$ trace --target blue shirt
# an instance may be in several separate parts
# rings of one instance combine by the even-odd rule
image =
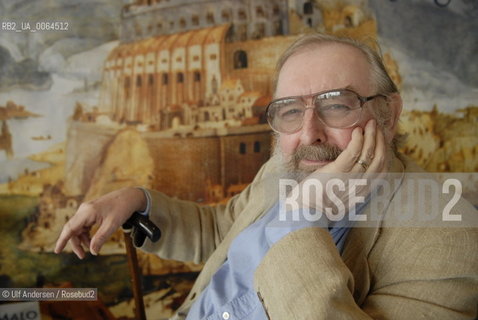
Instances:
[[[341,252],[350,226],[345,220],[337,223],[331,224],[323,219],[313,222],[302,219],[296,222],[289,222],[279,221],[279,205],[277,204],[260,219],[243,230],[232,242],[228,252],[226,261],[213,276],[209,284],[201,294],[191,308],[186,319],[193,320],[202,319],[206,320],[239,319],[268,319],[253,287],[253,277],[255,271],[271,246],[290,232],[303,228],[313,226],[327,227],[340,253]]]

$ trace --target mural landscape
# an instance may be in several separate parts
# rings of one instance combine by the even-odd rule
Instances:
[[[160,190],[171,196],[207,204],[222,202],[243,189],[270,155],[272,136],[264,117],[265,108],[271,97],[271,76],[280,53],[301,34],[316,31],[348,36],[380,44],[387,67],[401,90],[405,109],[399,126],[408,137],[401,150],[431,172],[467,172],[471,177],[465,186],[475,192],[478,188],[473,173],[478,172],[478,69],[476,31],[478,27],[478,4],[469,0],[339,0],[256,0],[242,1],[168,0],[4,1],[0,2],[0,21],[16,21],[17,31],[3,27],[0,31],[0,220],[1,245],[0,250],[0,287],[68,286],[98,288],[101,301],[90,309],[92,314],[101,309],[112,318],[133,318],[133,305],[123,239],[119,230],[98,256],[78,261],[70,250],[58,256],[51,252],[63,224],[74,214],[80,203],[121,187],[139,185]],[[178,307],[202,266],[171,261],[139,253],[148,319],[167,318]],[[40,30],[22,29],[28,21],[35,28],[38,21],[59,21],[63,30]],[[45,304],[41,308],[45,315],[66,313],[58,306]]]

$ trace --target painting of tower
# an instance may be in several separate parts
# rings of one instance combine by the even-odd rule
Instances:
[[[102,255],[77,261],[69,248],[60,257],[52,254],[55,239],[65,222],[74,215],[81,203],[122,187],[139,185],[163,192],[170,196],[209,205],[221,204],[244,189],[271,154],[273,136],[264,116],[265,109],[274,95],[272,84],[276,60],[292,42],[305,33],[320,32],[366,40],[371,44],[380,43],[385,65],[403,95],[404,108],[399,126],[409,137],[401,151],[415,160],[428,171],[470,172],[466,187],[477,187],[473,173],[478,170],[477,96],[476,49],[476,29],[477,5],[469,1],[296,0],[85,0],[80,9],[60,1],[34,1],[25,6],[0,0],[3,15],[12,19],[22,15],[52,17],[53,11],[70,23],[69,31],[1,32],[0,47],[0,201],[1,230],[6,244],[1,248],[0,278],[5,287],[34,287],[36,278],[60,285],[66,278],[74,285],[96,287],[111,312],[118,318],[133,318],[132,305],[121,230],[103,246]],[[145,282],[145,302],[150,318],[167,318],[184,298],[201,266],[164,260],[152,255],[139,255]],[[37,274],[40,264],[45,266],[45,274]],[[468,192],[476,202],[476,193]]]

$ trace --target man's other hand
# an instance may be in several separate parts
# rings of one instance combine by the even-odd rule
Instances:
[[[143,190],[136,188],[128,187],[114,191],[94,200],[82,203],[73,217],[64,226],[58,239],[54,250],[57,254],[61,252],[69,241],[70,242],[74,253],[82,260],[85,255],[85,248],[89,248],[89,250],[93,255],[97,255],[101,247],[118,228],[136,211],[145,211],[147,201]],[[95,225],[99,225],[98,229],[90,240],[90,230]]]

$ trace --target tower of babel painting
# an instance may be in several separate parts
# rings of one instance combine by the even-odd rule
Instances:
[[[209,107],[223,105],[218,97],[224,83],[231,81],[240,80],[244,91],[259,91],[266,95],[270,92],[268,75],[274,67],[275,57],[281,50],[275,45],[269,46],[268,56],[264,56],[264,50],[252,50],[251,41],[283,35],[288,33],[288,2],[283,0],[213,1],[200,0],[192,1],[141,1],[125,6],[122,13],[121,44],[110,55],[105,66],[101,107],[110,109],[113,120],[122,123],[146,123],[160,130],[171,128],[174,123],[194,125],[212,118],[206,111],[200,111],[201,107]],[[226,120],[226,114],[234,113],[231,109],[222,108],[220,120]],[[238,110],[237,118],[242,115]]]
[[[303,32],[318,30],[351,36],[370,35],[376,37],[375,22],[363,7],[350,4],[338,6],[327,1],[277,0],[139,0],[124,6],[122,11],[121,42],[109,55],[104,66],[100,100],[96,112],[85,111],[78,121],[74,121],[69,132],[66,167],[66,190],[72,194],[87,194],[92,184],[95,168],[99,167],[114,134],[97,125],[106,116],[119,127],[133,127],[140,131],[154,167],[149,180],[153,188],[170,191],[171,195],[193,200],[208,199],[204,181],[209,181],[212,188],[220,188],[226,196],[228,188],[249,183],[259,168],[270,157],[271,133],[264,116],[265,109],[272,96],[271,81],[276,62],[283,51]],[[181,163],[181,170],[170,170]],[[79,152],[83,147],[88,148],[88,153]],[[103,172],[115,172],[113,167]],[[93,135],[96,139],[83,139]],[[112,153],[121,151],[108,150]]]
[[[239,192],[253,179],[258,169],[270,156],[271,138],[270,129],[264,118],[265,108],[271,98],[271,77],[280,54],[302,33],[316,30],[354,37],[368,36],[376,39],[376,22],[363,5],[353,5],[354,0],[349,0],[346,4],[333,1],[277,0],[138,0],[123,7],[120,43],[109,55],[105,63],[99,104],[90,110],[79,102],[71,119],[65,150],[65,179],[61,195],[64,201],[56,209],[58,215],[66,216],[75,210],[68,205],[68,199],[89,200],[115,189],[128,185],[143,185],[183,199],[204,202],[218,202]],[[36,229],[38,234],[52,232],[40,226]],[[51,195],[45,191],[43,198],[48,200]],[[390,58],[391,64],[398,75],[397,67]]]
[[[294,33],[320,29],[330,33],[358,36],[362,33],[376,37],[375,21],[367,16],[362,9],[354,5],[337,5],[330,2],[274,0],[139,0],[124,7],[122,13],[121,44],[111,52],[105,65],[100,109],[108,111],[115,122],[132,124],[137,123],[147,124],[153,130],[165,130],[179,124],[194,127],[212,118],[208,113],[212,106],[221,106],[219,119],[215,118],[216,122],[227,120],[227,116],[236,112],[235,118],[245,120],[244,114],[232,107],[226,109],[218,98],[218,94],[226,80],[239,81],[246,95],[252,91],[259,92],[266,97],[271,95],[271,76],[278,56],[295,38]]]

